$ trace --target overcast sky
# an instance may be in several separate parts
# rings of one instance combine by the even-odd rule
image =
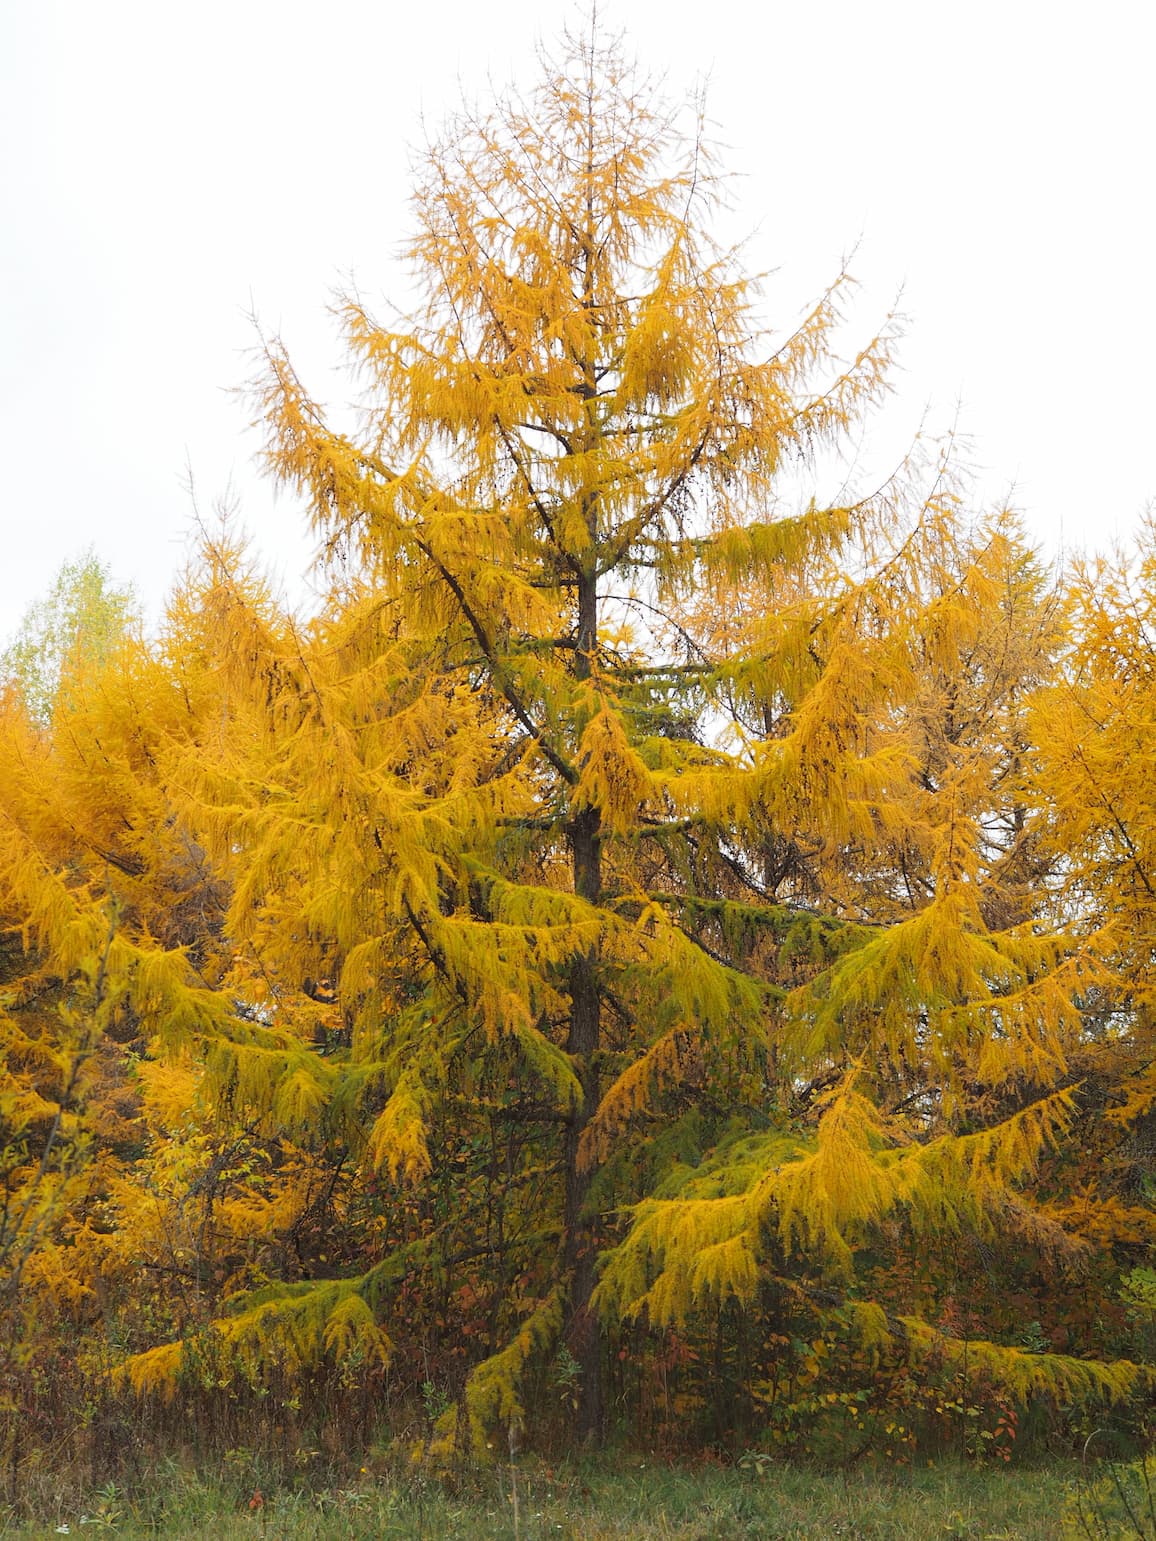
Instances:
[[[536,38],[550,42],[578,9],[548,0],[439,0],[426,4],[365,0],[197,0],[11,0],[0,8],[0,395],[4,537],[0,576],[0,640],[66,560],[90,546],[156,610],[187,550],[191,514],[186,465],[206,511],[231,488],[241,516],[291,595],[311,555],[297,506],[258,480],[244,404],[229,392],[250,373],[251,311],[285,338],[312,390],[324,399],[349,398],[325,305],[350,274],[368,297],[399,292],[395,255],[407,232],[410,153],[463,96],[486,97],[489,82],[534,81]],[[921,422],[965,431],[985,499],[1013,495],[1050,553],[1128,535],[1156,490],[1156,285],[1152,284],[1152,43],[1143,5],[1105,0],[1096,8],[978,0],[965,7],[914,0],[832,0],[807,6],[763,0],[601,0],[600,13],[676,96],[709,74],[709,111],[735,181],[735,229],[750,233],[751,267],[777,269],[766,291],[770,320],[786,329],[858,242],[853,269],[864,280],[855,319],[868,336],[901,287],[909,327],[896,394],[879,423],[884,440],[901,446]]]

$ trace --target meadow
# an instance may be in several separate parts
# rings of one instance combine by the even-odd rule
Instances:
[[[166,1536],[217,1541],[382,1541],[462,1541],[725,1541],[849,1537],[917,1541],[940,1537],[1053,1541],[1061,1535],[1134,1535],[1137,1531],[1081,1529],[1075,1507],[1081,1473],[1077,1463],[988,1467],[947,1462],[911,1469],[826,1471],[751,1458],[736,1465],[668,1465],[632,1455],[551,1466],[538,1462],[490,1469],[474,1468],[436,1478],[426,1472],[308,1470],[286,1483],[267,1474],[255,1453],[234,1450],[212,1474],[167,1461],[131,1486],[87,1487],[72,1476],[42,1472],[26,1515],[0,1518],[0,1536],[9,1541],[110,1531],[126,1538]]]

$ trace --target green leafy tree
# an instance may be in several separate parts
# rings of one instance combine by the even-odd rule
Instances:
[[[48,594],[28,608],[15,637],[0,656],[0,673],[17,684],[31,718],[45,724],[51,717],[58,695],[62,675],[82,659],[99,668],[140,615],[131,589],[119,589],[112,584],[107,567],[91,552],[62,565]]]

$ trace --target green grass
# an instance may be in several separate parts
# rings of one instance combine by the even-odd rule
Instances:
[[[0,1537],[8,1541],[55,1536],[65,1524],[71,1536],[171,1537],[199,1541],[508,1541],[723,1541],[851,1537],[922,1541],[945,1537],[1058,1541],[1059,1517],[1076,1475],[1072,1466],[981,1468],[949,1464],[913,1471],[832,1473],[782,1465],[766,1466],[761,1474],[711,1466],[673,1466],[624,1457],[551,1469],[530,1460],[518,1468],[516,1513],[510,1469],[468,1473],[441,1480],[420,1472],[386,1477],[367,1472],[323,1486],[262,1487],[259,1465],[235,1451],[231,1463],[212,1474],[167,1463],[133,1486],[86,1489],[45,1472],[38,1475],[36,1500],[25,1499],[25,1518],[0,1513]]]

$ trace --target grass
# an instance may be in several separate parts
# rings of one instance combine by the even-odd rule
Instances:
[[[778,1541],[843,1537],[919,1541],[950,1537],[981,1541],[1057,1541],[1060,1515],[1076,1474],[1070,1466],[991,1468],[946,1464],[920,1470],[855,1471],[846,1475],[776,1464],[746,1471],[707,1465],[673,1466],[624,1457],[552,1468],[530,1460],[516,1469],[465,1472],[441,1480],[419,1471],[401,1476],[362,1472],[325,1486],[303,1476],[291,1486],[262,1485],[259,1460],[247,1452],[231,1452],[230,1462],[215,1472],[198,1471],[169,1461],[132,1486],[85,1489],[46,1472],[39,1474],[30,1517],[0,1514],[0,1539],[22,1541],[64,1534],[94,1538],[102,1530],[125,1538],[170,1537],[190,1541],[545,1541]]]

